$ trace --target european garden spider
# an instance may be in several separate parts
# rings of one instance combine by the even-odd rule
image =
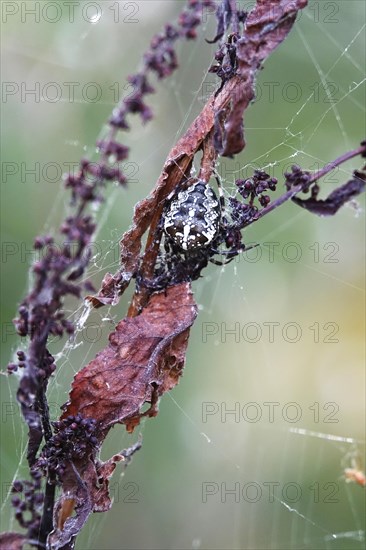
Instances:
[[[277,181],[264,172],[257,169],[252,178],[236,181],[239,193],[247,202],[231,197],[227,200],[230,207],[226,208],[224,195],[220,180],[216,177],[219,199],[211,186],[206,182],[196,178],[189,178],[180,185],[179,190],[169,197],[164,208],[159,229],[164,239],[164,253],[160,253],[155,269],[154,278],[148,281],[137,278],[139,284],[157,290],[185,281],[192,281],[198,279],[203,268],[210,262],[219,265],[225,265],[242,252],[257,245],[246,247],[242,240],[241,230],[252,221],[259,209],[252,204],[257,197],[262,207],[269,203],[269,195],[263,195],[263,191],[275,189]],[[224,256],[224,261],[215,260],[214,255]],[[226,251],[219,247],[226,245]]]

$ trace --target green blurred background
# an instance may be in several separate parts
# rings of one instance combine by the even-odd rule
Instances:
[[[77,541],[77,549],[187,549],[308,548],[344,549],[363,548],[364,493],[361,487],[344,481],[343,473],[364,451],[364,286],[365,211],[349,204],[333,218],[317,218],[288,203],[249,229],[245,241],[263,244],[224,268],[211,265],[193,286],[200,315],[192,328],[184,376],[177,388],[161,400],[159,416],[142,424],[143,447],[122,477],[117,470],[111,484],[115,502],[110,513],[91,517]],[[166,21],[173,21],[184,5],[183,1],[147,1],[131,2],[76,2],[73,21],[66,3],[3,2],[2,195],[2,364],[4,368],[20,345],[11,324],[17,305],[28,289],[33,236],[57,228],[68,209],[68,197],[64,194],[60,175],[81,157],[95,158],[95,142],[119,95],[129,94],[125,76],[134,72],[151,38]],[[293,162],[313,171],[353,148],[365,137],[364,2],[347,0],[342,2],[311,2],[288,38],[269,59],[258,76],[257,99],[245,116],[247,148],[233,160],[222,159],[218,168],[228,194],[232,192],[235,178],[249,176],[253,168],[264,167],[282,182],[281,175]],[[204,31],[197,41],[178,45],[180,68],[172,78],[156,85],[158,93],[147,99],[157,117],[145,127],[134,119],[124,142],[132,148],[127,169],[133,179],[127,190],[109,186],[106,202],[97,213],[101,228],[96,238],[95,257],[88,274],[97,288],[105,273],[118,270],[118,240],[129,225],[135,203],[149,193],[171,147],[194,118],[215,86],[215,76],[206,73],[216,49],[203,40],[214,36],[215,17],[205,13]],[[66,401],[73,375],[107,343],[108,334],[126,311],[130,292],[117,307],[93,312],[74,342],[54,341],[49,348],[57,356],[59,368],[51,384],[50,399],[53,419],[58,417],[60,405]],[[2,531],[15,528],[7,495],[12,478],[25,476],[26,434],[15,401],[17,378],[2,377],[2,413]],[[121,427],[111,430],[101,456],[105,458],[135,441]],[[352,170],[361,166],[360,158],[333,171],[322,184],[324,194],[349,179]],[[66,304],[71,316],[83,314],[82,306],[71,301]],[[21,5],[40,11],[40,18],[27,13]]]

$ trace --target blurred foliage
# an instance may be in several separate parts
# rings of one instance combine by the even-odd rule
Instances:
[[[364,212],[347,205],[335,218],[320,219],[288,203],[247,230],[246,240],[262,245],[223,268],[211,266],[193,287],[201,313],[192,331],[185,374],[178,388],[162,400],[158,417],[142,425],[143,447],[122,479],[116,472],[112,485],[116,500],[110,514],[92,517],[77,543],[77,549],[124,548],[316,548],[347,549],[363,547],[357,531],[363,529],[364,505],[361,487],[343,482],[342,473],[355,449],[361,451],[364,438]],[[120,3],[120,23],[110,2],[102,2],[103,15],[94,25],[82,17],[80,5],[71,24],[66,12],[57,23],[10,15],[3,26],[3,82],[17,85],[20,91],[4,96],[2,108],[3,156],[2,207],[2,365],[6,365],[19,345],[10,321],[29,284],[28,267],[33,258],[31,248],[34,235],[57,228],[68,207],[68,197],[64,194],[60,174],[83,155],[94,158],[96,138],[113,107],[117,92],[127,94],[126,76],[134,71],[153,34],[178,13],[184,2],[150,1]],[[282,172],[295,162],[306,169],[317,169],[358,144],[365,135],[363,3],[350,0],[326,3],[311,2],[286,42],[269,59],[258,78],[257,98],[245,118],[247,148],[233,160],[222,159],[218,170],[229,193],[235,179],[250,174],[253,168],[262,167],[282,181]],[[180,45],[181,69],[150,98],[156,119],[145,127],[134,121],[125,143],[131,147],[130,168],[136,180],[126,189],[108,188],[106,202],[97,214],[102,226],[96,238],[96,258],[89,275],[97,288],[106,271],[114,272],[118,265],[118,240],[130,223],[134,204],[149,192],[173,143],[188,126],[215,85],[215,76],[206,73],[216,49],[203,40],[214,35],[214,18],[210,16],[199,41]],[[60,367],[49,390],[53,418],[66,399],[73,375],[105,345],[113,324],[124,316],[129,295],[117,308],[93,312],[75,343],[52,342]],[[16,377],[2,379],[2,530],[13,527],[7,490],[12,477],[26,475],[24,464],[26,434],[15,403]],[[263,492],[257,502],[228,495],[224,503],[221,483],[232,488],[235,484],[258,483]],[[325,193],[347,180],[361,162],[358,158],[330,174],[322,186]],[[104,459],[131,442],[121,428],[111,431],[103,451]],[[298,483],[303,495],[293,503],[282,492],[287,483]],[[203,502],[203,486],[208,481],[219,491]],[[274,503],[269,497],[268,482],[277,483]],[[243,413],[239,419],[224,411],[239,406]],[[97,101],[87,100],[94,94],[93,82],[103,92]],[[271,422],[265,402],[277,403]],[[337,502],[328,502],[332,487],[325,483],[335,484]],[[300,410],[301,418],[291,423],[286,415]],[[75,100],[71,101],[68,84],[75,81]],[[80,307],[71,301],[67,305],[71,315]],[[261,417],[252,422],[244,414],[253,415],[259,409]],[[41,91],[38,97],[24,92],[38,87]],[[274,323],[274,339],[270,339],[268,323]],[[203,423],[202,410],[212,411]],[[312,436],[308,431],[335,437]],[[60,88],[61,96],[50,100]],[[354,446],[345,437],[359,441]],[[34,168],[39,174],[24,173]]]

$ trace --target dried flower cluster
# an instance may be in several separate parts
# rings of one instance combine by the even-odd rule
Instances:
[[[127,115],[139,114],[144,122],[152,118],[151,110],[144,102],[144,95],[155,91],[148,81],[149,71],[161,79],[169,76],[178,66],[174,45],[177,40],[183,38],[191,39],[196,37],[196,28],[202,20],[202,10],[215,7],[212,0],[191,0],[183,11],[176,26],[170,24],[166,25],[162,33],[153,38],[150,49],[144,56],[144,66],[141,72],[128,78],[136,90],[116,108],[110,121],[111,130],[108,138],[97,142],[101,156],[99,164],[82,159],[79,171],[66,177],[65,186],[71,190],[71,203],[74,207],[75,214],[66,218],[59,231],[65,238],[62,247],[56,246],[54,238],[49,235],[35,238],[34,248],[43,252],[42,259],[32,266],[34,278],[33,288],[19,307],[19,316],[14,322],[20,336],[30,336],[28,352],[18,352],[19,364],[10,364],[8,370],[13,373],[19,366],[24,370],[18,393],[18,399],[22,406],[23,415],[31,430],[30,447],[32,451],[29,457],[32,466],[43,433],[52,433],[45,416],[41,417],[37,400],[43,401],[48,378],[55,369],[55,364],[46,347],[48,337],[52,335],[62,336],[65,332],[70,335],[73,331],[73,324],[65,318],[62,308],[65,297],[71,295],[80,298],[83,289],[92,290],[89,284],[82,285],[76,281],[82,276],[90,260],[91,251],[89,247],[95,228],[95,222],[87,212],[88,204],[103,201],[102,191],[106,181],[115,181],[124,186],[127,179],[117,164],[128,157],[128,148],[115,140],[116,129],[128,129]]]
[[[32,266],[33,288],[19,306],[18,317],[14,322],[19,336],[30,338],[27,350],[18,352],[18,361],[7,366],[10,374],[21,368],[22,372],[17,397],[24,418],[29,427],[28,460],[30,468],[40,467],[41,461],[37,464],[37,454],[43,439],[49,444],[41,460],[47,459],[48,472],[57,467],[60,474],[60,461],[56,457],[53,465],[51,456],[57,449],[67,457],[70,443],[68,430],[59,430],[54,436],[49,417],[46,393],[49,378],[56,369],[54,359],[47,349],[48,338],[53,335],[60,336],[74,332],[73,323],[66,319],[63,310],[64,299],[70,295],[80,299],[83,290],[93,290],[89,283],[82,284],[78,282],[90,261],[90,244],[96,227],[95,222],[88,211],[91,204],[103,201],[103,189],[107,181],[125,185],[126,177],[118,164],[127,158],[129,149],[116,140],[117,130],[130,128],[125,118],[131,114],[139,114],[144,123],[152,118],[151,110],[144,102],[144,96],[155,91],[148,81],[148,74],[152,73],[160,79],[167,77],[178,67],[174,46],[179,39],[192,39],[196,37],[196,28],[201,23],[203,10],[207,8],[214,9],[216,3],[211,0],[190,0],[180,15],[177,25],[167,24],[164,31],[152,40],[150,50],[145,54],[143,71],[129,78],[130,83],[135,87],[134,93],[116,108],[110,121],[110,131],[107,138],[98,142],[100,157],[98,164],[82,158],[78,172],[67,175],[64,186],[71,191],[71,204],[74,213],[66,218],[59,230],[63,240],[62,246],[56,246],[54,237],[50,235],[35,238],[34,248],[42,251],[42,258]],[[34,539],[34,529],[30,525],[27,536],[30,541]],[[52,495],[48,513],[52,516]],[[47,534],[43,533],[43,544]]]
[[[12,504],[15,509],[15,516],[21,527],[27,530],[29,538],[32,539],[37,540],[41,523],[42,509],[44,501],[44,495],[42,491],[42,472],[38,469],[33,468],[30,473],[31,473],[32,481],[15,481],[10,492],[14,495],[12,498]]]
[[[65,419],[52,423],[54,430],[54,434],[46,444],[36,464],[54,484],[61,481],[67,465],[71,461],[80,460],[91,452],[92,448],[97,446],[98,440],[95,435],[96,429],[96,420],[92,418],[84,418],[81,414],[67,416]]]
[[[179,39],[193,39],[197,37],[196,28],[201,23],[204,10],[215,9],[215,2],[211,0],[189,0],[187,7],[183,10],[179,17],[176,25],[166,24],[162,32],[152,39],[149,50],[143,55],[143,66],[140,72],[128,77],[129,83],[134,87],[134,91],[122,104],[114,110],[109,122],[112,127],[124,130],[130,128],[126,119],[128,114],[139,114],[143,123],[152,119],[153,115],[151,108],[145,103],[144,96],[156,92],[149,80],[150,73],[154,75],[160,80],[171,75],[178,66],[178,61],[174,46]],[[102,148],[107,146],[102,141]]]

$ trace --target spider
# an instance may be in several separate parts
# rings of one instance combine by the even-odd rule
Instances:
[[[244,250],[249,250],[253,246],[247,247],[241,241],[241,230],[247,222],[257,211],[256,207],[242,203],[233,198],[229,199],[231,209],[230,214],[231,222],[227,214],[224,195],[220,181],[216,176],[219,199],[211,186],[205,181],[195,178],[190,178],[183,183],[179,191],[168,197],[167,202],[164,208],[159,230],[164,234],[164,245],[165,255],[160,254],[157,263],[153,279],[149,281],[142,281],[138,277],[138,282],[154,290],[160,290],[166,286],[185,281],[192,281],[198,279],[203,268],[210,262],[219,265],[225,265],[231,261]],[[224,261],[219,261],[212,257],[216,255],[224,256]],[[219,249],[225,243],[227,250]]]
[[[186,252],[193,251],[207,246],[213,241],[219,230],[220,222],[220,216],[224,206],[224,198],[220,192],[220,202],[219,202],[214,191],[208,184],[201,180],[197,180],[186,190],[182,189],[170,203],[169,203],[164,216],[164,231],[174,244]]]

